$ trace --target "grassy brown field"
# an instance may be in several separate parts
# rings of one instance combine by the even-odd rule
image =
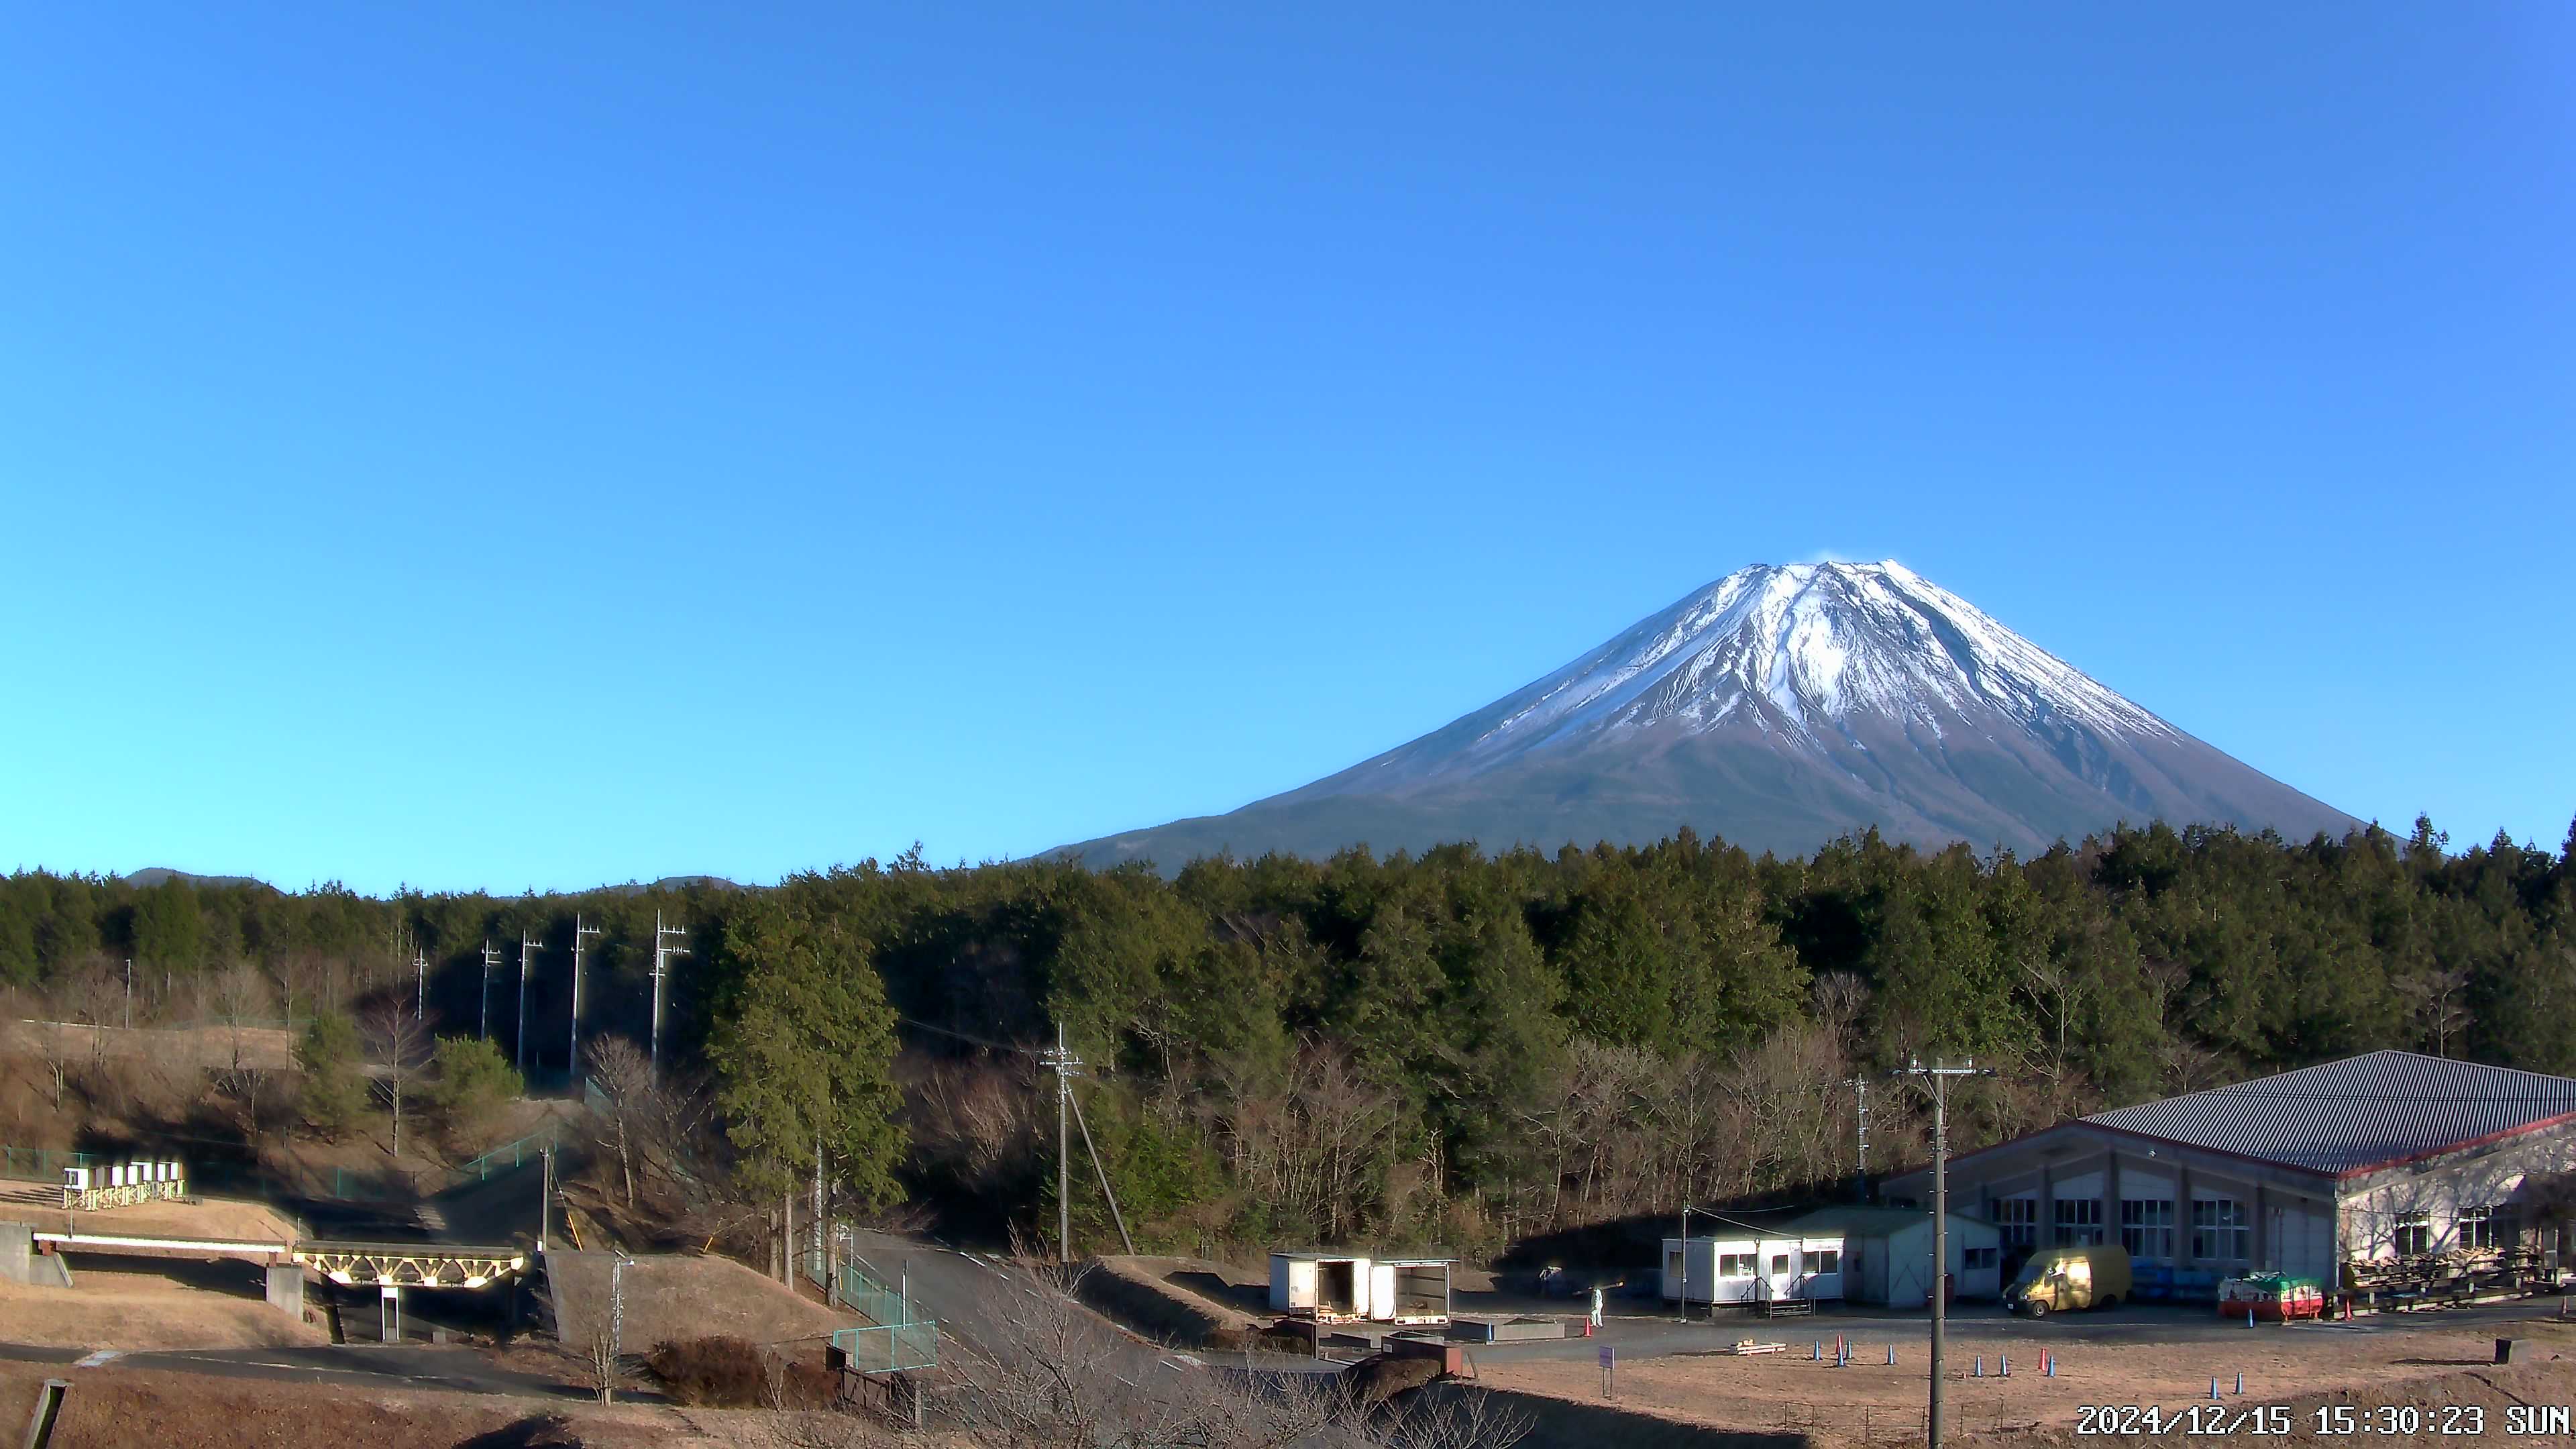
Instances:
[[[660,1341],[727,1336],[765,1343],[820,1339],[835,1329],[861,1323],[857,1315],[836,1312],[732,1260],[712,1256],[654,1255],[638,1258],[625,1272],[625,1344],[639,1354]],[[593,1325],[608,1313],[612,1256],[605,1252],[569,1252],[558,1249],[548,1255],[548,1275],[554,1291],[562,1340],[568,1344],[584,1344]]]
[[[0,1283],[0,1339],[49,1347],[140,1350],[266,1347],[327,1343],[324,1331],[291,1318],[266,1303],[259,1269],[241,1262],[146,1264],[135,1260],[75,1259],[73,1288]]]
[[[83,1370],[0,1362],[0,1422],[14,1435],[26,1421],[42,1379],[63,1376],[72,1384],[54,1440],[57,1449],[102,1449],[106,1446],[150,1445],[157,1449],[414,1449],[449,1449],[476,1442],[527,1447],[579,1445],[586,1449],[739,1449],[746,1441],[746,1416],[719,1411],[623,1404],[607,1407],[573,1400],[541,1401],[430,1391],[358,1391],[317,1385],[251,1382],[110,1366]]]
[[[0,1221],[28,1222],[42,1231],[69,1231],[105,1235],[162,1236],[217,1239],[245,1242],[291,1242],[304,1235],[294,1220],[268,1204],[240,1199],[204,1198],[149,1203],[91,1211],[66,1211],[61,1205],[61,1189],[51,1185],[0,1181]]]

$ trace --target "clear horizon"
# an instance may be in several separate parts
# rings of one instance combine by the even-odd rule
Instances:
[[[2461,848],[2497,834],[2556,852],[2576,811],[2563,614],[2576,499],[2576,294],[2563,241],[2576,221],[2576,12],[2522,5],[2294,7],[2200,19],[2012,6],[1871,17],[1452,7],[1191,14],[1103,4],[1032,13],[481,5],[435,12],[56,10],[24,16],[0,254],[18,278],[0,357],[0,495],[16,546],[0,582],[17,692],[0,719],[0,866],[511,893],[708,873],[748,883],[922,846],[940,864],[1004,857],[1243,805],[1374,756],[1524,685],[1692,590],[1747,564],[1892,557],[2130,699],[2266,774],[2399,835],[2424,812]]]

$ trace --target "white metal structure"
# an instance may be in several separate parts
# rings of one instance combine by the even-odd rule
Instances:
[[[146,1160],[95,1167],[70,1167],[64,1168],[63,1209],[89,1211],[185,1197],[186,1184],[182,1167],[176,1160]]]
[[[1377,1259],[1368,1256],[1317,1252],[1280,1252],[1272,1254],[1270,1304],[1274,1312],[1324,1323],[1370,1321],[1409,1325],[1436,1325],[1450,1321],[1452,1259],[1412,1257]]]

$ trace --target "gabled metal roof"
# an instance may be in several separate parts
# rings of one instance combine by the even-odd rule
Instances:
[[[2576,1113],[2576,1080],[2388,1049],[2250,1081],[2104,1112],[2081,1119],[2089,1123],[2315,1171],[2348,1174],[2468,1145]]]

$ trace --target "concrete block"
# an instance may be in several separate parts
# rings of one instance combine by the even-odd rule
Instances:
[[[271,1264],[266,1269],[266,1295],[268,1304],[300,1320],[304,1317],[305,1284],[304,1269],[299,1263]]]
[[[30,1265],[33,1254],[32,1227],[26,1224],[0,1222],[0,1280],[22,1283],[30,1282]]]

